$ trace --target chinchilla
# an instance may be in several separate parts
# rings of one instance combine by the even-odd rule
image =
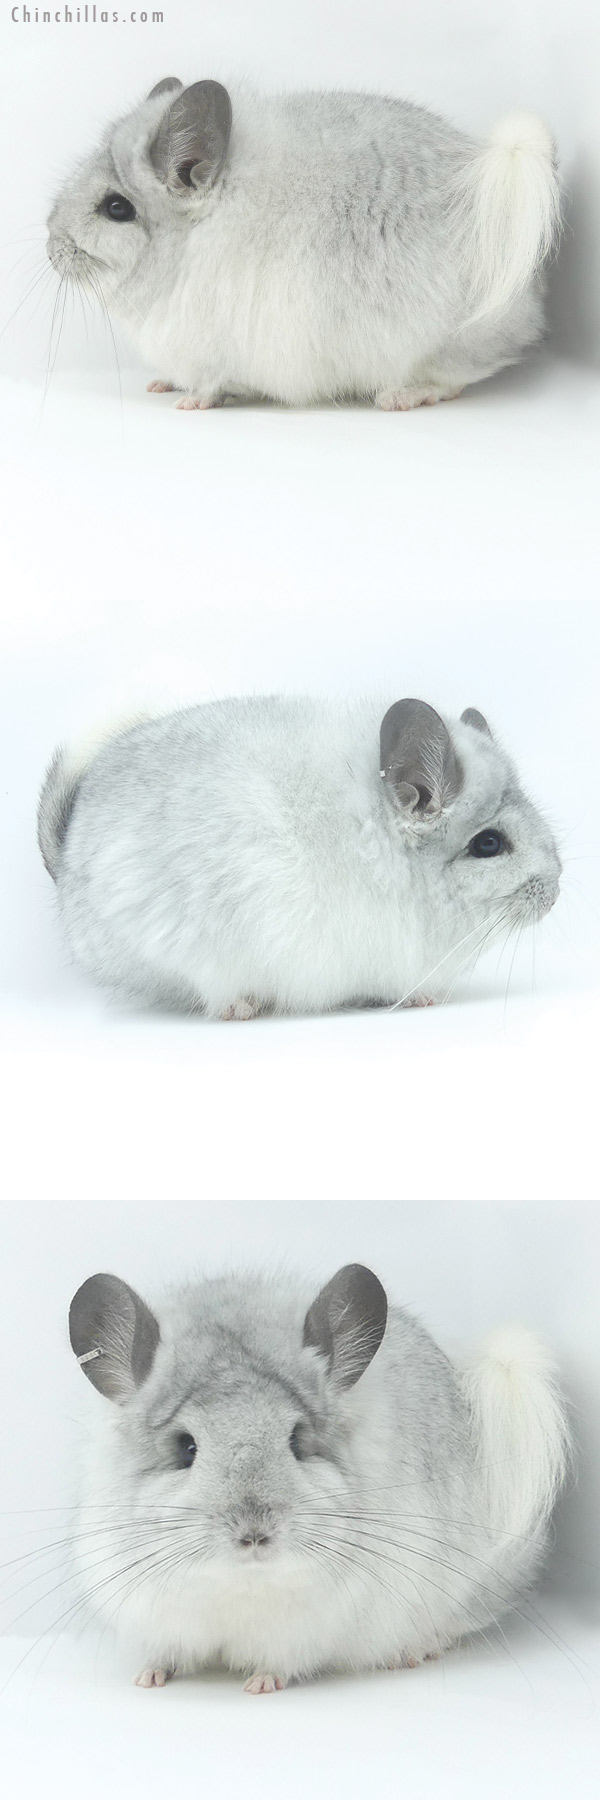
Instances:
[[[187,87],[168,77],[132,112],[109,128],[97,149],[81,161],[60,192],[49,218],[49,257],[58,274],[103,301],[160,376],[152,389],[183,389],[182,408],[209,408],[232,396],[260,395],[297,406],[340,397],[369,396],[385,410],[405,410],[447,398],[514,361],[543,331],[543,267],[559,232],[560,203],[553,141],[543,122],[528,114],[510,115],[497,125],[488,143],[477,142],[425,109],[394,98],[339,92],[298,93],[265,98],[242,86],[232,97],[220,83],[207,79]]]
[[[548,1353],[534,1336],[516,1325],[497,1332],[468,1366],[455,1366],[408,1311],[388,1306],[384,1287],[368,1268],[349,1264],[314,1298],[304,1280],[251,1274],[203,1280],[176,1290],[155,1314],[125,1282],[107,1274],[95,1274],[78,1289],[70,1308],[70,1341],[84,1373],[106,1399],[92,1428],[72,1546],[78,1591],[101,1623],[111,1622],[140,1667],[139,1684],[162,1686],[170,1675],[220,1663],[245,1675],[249,1692],[268,1692],[325,1670],[410,1667],[496,1620],[524,1593],[543,1557],[552,1507],[568,1458],[567,1428]]]
[[[316,698],[250,697],[200,705],[123,728],[81,762],[59,749],[50,768],[40,801],[39,840],[47,867],[55,879],[62,922],[74,959],[100,983],[124,995],[226,1018],[248,1018],[261,1011],[310,1013],[358,1003],[417,1004],[446,996],[462,968],[472,966],[481,947],[546,914],[557,897],[561,865],[550,830],[519,784],[513,765],[476,709],[468,709],[458,721],[446,720],[421,700],[404,699],[386,709],[371,699],[335,702]]]

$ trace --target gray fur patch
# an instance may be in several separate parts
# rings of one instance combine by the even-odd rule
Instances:
[[[79,788],[79,774],[69,770],[63,748],[59,747],[53,757],[48,769],[39,799],[37,828],[38,842],[45,865],[52,879],[56,881],[61,852]]]

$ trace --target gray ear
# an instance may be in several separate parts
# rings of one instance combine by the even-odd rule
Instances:
[[[308,1312],[304,1326],[304,1345],[314,1347],[327,1357],[330,1369],[340,1387],[349,1387],[356,1383],[373,1358],[383,1339],[387,1320],[387,1298],[379,1279],[363,1265],[347,1265],[339,1271],[321,1291]]]
[[[385,715],[380,730],[380,768],[382,776],[393,790],[395,800],[408,813],[418,818],[426,818],[439,815],[443,807],[454,801],[462,786],[462,774],[446,726],[435,710],[425,703],[415,699],[404,699],[394,704]]]
[[[461,714],[461,722],[465,723],[481,733],[491,738],[492,736],[489,726],[483,715],[476,708],[468,708]]]
[[[160,1338],[159,1326],[154,1316],[137,1294],[124,1282],[109,1274],[97,1274],[84,1282],[72,1300],[69,1315],[69,1329],[71,1345],[85,1374],[104,1395],[122,1404],[130,1398],[150,1373]]]
[[[182,90],[183,84],[178,78],[172,77],[168,77],[162,79],[159,83],[155,85],[148,95],[148,100],[170,92],[174,93]]]
[[[156,137],[150,148],[151,161],[157,174],[170,188],[183,189],[208,188],[214,183],[223,165],[228,149],[232,118],[231,101],[225,88],[213,81],[201,81],[186,89],[178,95],[162,120]]]

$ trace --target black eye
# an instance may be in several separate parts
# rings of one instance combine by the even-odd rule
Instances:
[[[477,834],[470,842],[468,848],[468,853],[477,858],[490,858],[502,853],[507,849],[507,842],[505,838],[500,832],[493,830],[486,830]]]
[[[132,203],[123,195],[116,193],[109,193],[104,198],[97,210],[111,220],[118,222],[130,222],[136,218],[136,210]]]
[[[196,1455],[197,1447],[195,1442],[192,1436],[184,1431],[178,1434],[176,1441],[176,1450],[177,1466],[180,1468],[190,1468]]]

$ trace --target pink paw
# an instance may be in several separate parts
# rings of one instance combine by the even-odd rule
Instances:
[[[166,393],[176,391],[175,384],[157,379],[147,384],[147,393]]]
[[[376,397],[376,405],[380,410],[405,412],[423,406],[432,406],[441,401],[457,398],[463,389],[445,390],[434,385],[428,386],[422,385],[395,392],[382,393]]]
[[[287,1683],[281,1678],[274,1675],[257,1673],[244,1684],[244,1691],[253,1694],[264,1694],[283,1690]]]
[[[230,1005],[221,1015],[222,1021],[247,1021],[256,1017],[259,1010],[259,1003],[250,995],[249,997],[241,997]]]
[[[176,403],[176,410],[209,410],[223,407],[225,396],[216,394],[214,396],[200,397],[195,397],[190,394],[186,394],[181,400]]]
[[[168,1669],[159,1668],[155,1669],[147,1669],[141,1672],[135,1679],[135,1684],[143,1688],[162,1687],[172,1678],[174,1671]]]

